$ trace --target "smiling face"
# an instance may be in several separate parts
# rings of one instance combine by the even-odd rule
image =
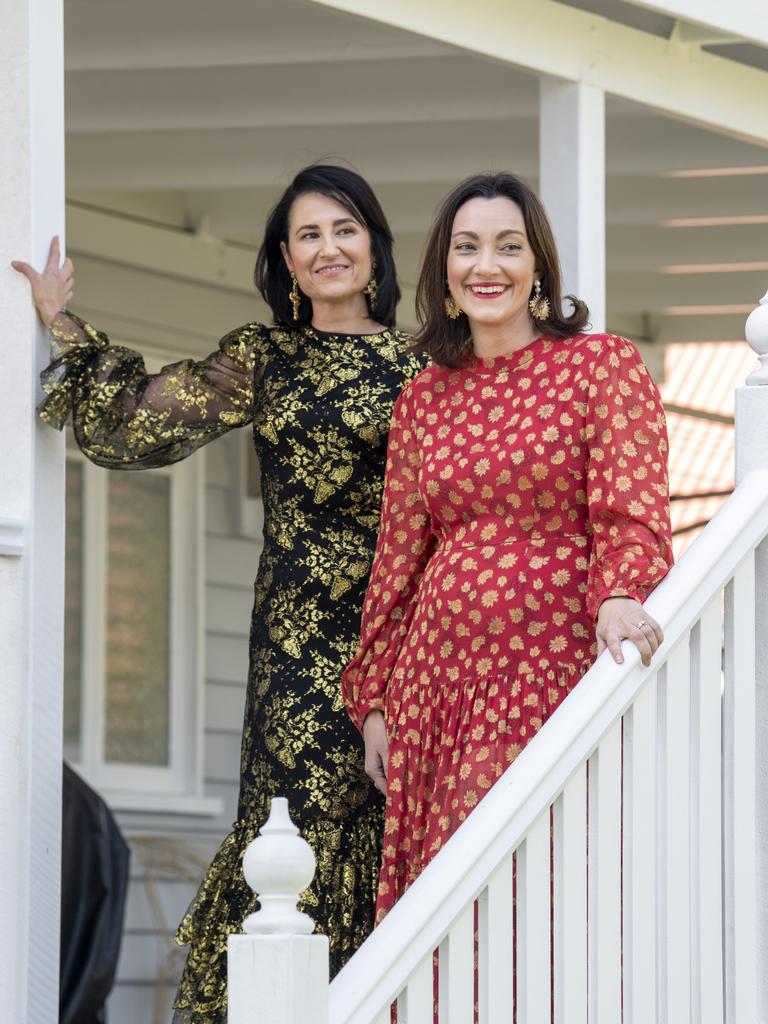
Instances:
[[[330,197],[317,193],[306,193],[299,196],[292,206],[288,226],[288,244],[281,243],[282,252],[289,270],[295,273],[300,289],[310,300],[333,303],[347,301],[357,293],[364,303],[363,292],[371,278],[371,242],[369,230],[354,218],[348,210]]]
[[[505,197],[497,196],[491,199],[473,198],[460,207],[454,219],[447,261],[448,287],[455,302],[466,314],[472,326],[495,327],[520,325],[529,328],[531,321],[528,304],[536,275],[536,259],[528,240],[522,211],[516,203]]]

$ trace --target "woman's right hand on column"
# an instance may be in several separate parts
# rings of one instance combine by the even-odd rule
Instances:
[[[365,771],[376,787],[386,796],[387,789],[388,753],[388,742],[384,716],[381,711],[370,711],[363,722],[363,733],[365,748]]]
[[[71,302],[74,290],[74,267],[69,257],[61,265],[59,237],[54,235],[50,246],[48,259],[44,269],[40,274],[28,263],[21,261],[12,261],[11,266],[29,280],[32,291],[32,297],[41,320],[46,327],[50,327],[57,314]]]

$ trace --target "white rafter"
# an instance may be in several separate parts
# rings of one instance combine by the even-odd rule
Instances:
[[[632,5],[646,9],[710,30],[714,33],[768,47],[768,12],[764,0],[732,0],[728,3],[718,0],[628,0]]]
[[[768,145],[768,73],[703,51],[698,46],[675,39],[667,40],[549,0],[479,0],[471,6],[463,0],[442,0],[437,16],[433,0],[340,0],[310,0],[316,4],[390,25],[540,73],[594,85],[607,92],[755,144]]]

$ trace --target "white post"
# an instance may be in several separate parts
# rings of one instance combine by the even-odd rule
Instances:
[[[564,292],[574,294],[588,303],[591,313],[592,331],[605,331],[606,305],[605,266],[605,93],[599,88],[581,83],[572,83],[544,76],[540,85],[539,168],[539,194],[547,210],[555,232],[563,270]]]
[[[756,630],[755,758],[756,870],[756,896],[757,932],[755,950],[758,1020],[762,1024],[768,1024],[768,879],[768,540],[757,549],[755,570]],[[756,469],[768,470],[768,291],[746,322],[746,339],[759,358],[761,364],[747,379],[747,385],[736,390],[736,483],[740,483],[749,472]]]
[[[311,883],[315,869],[314,854],[291,821],[286,798],[273,798],[269,817],[258,836],[246,849],[242,865],[246,880],[259,898],[261,909],[247,918],[243,925],[245,934],[230,936],[228,940],[228,1024],[327,1024],[329,975],[328,942],[326,936],[314,935],[314,921],[296,908],[299,895]]]
[[[0,860],[0,1017],[15,1024],[47,1024],[58,1019],[59,919],[62,745],[61,695],[63,616],[63,438],[37,422],[38,372],[48,355],[48,341],[35,316],[27,282],[8,266],[12,257],[43,265],[52,233],[64,234],[63,21],[62,0],[6,0],[2,4],[0,42],[0,307],[3,316],[0,343],[0,820],[3,824]]]

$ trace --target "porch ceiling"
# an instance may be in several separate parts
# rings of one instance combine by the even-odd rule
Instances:
[[[461,177],[478,169],[507,167],[537,183],[538,81],[534,74],[393,28],[298,0],[133,0],[66,0],[68,195],[77,202],[120,211],[188,230],[198,229],[255,248],[267,211],[294,169],[314,159],[348,160],[373,182],[392,221],[406,297],[403,320],[411,322],[409,303],[424,234],[440,196]],[[768,283],[768,150],[664,117],[636,104],[610,98],[607,105],[608,225],[608,318],[611,328],[658,340],[728,340],[742,337],[743,315],[713,310],[753,305]],[[664,36],[672,22],[666,15],[614,0],[567,0],[568,6],[612,16],[647,32]],[[734,263],[755,265],[730,274],[721,266]]]

